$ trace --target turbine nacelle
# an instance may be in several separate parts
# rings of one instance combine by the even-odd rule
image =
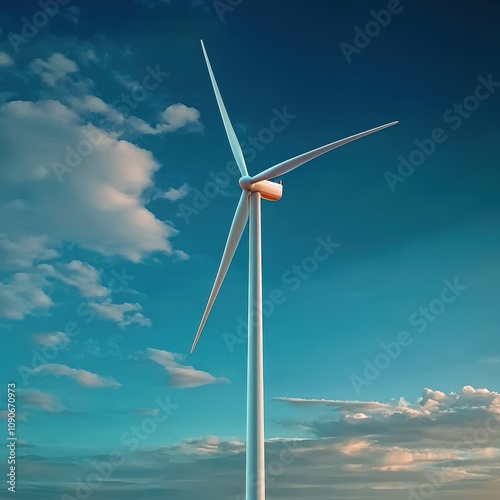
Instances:
[[[244,176],[239,179],[239,184],[242,189],[250,193],[255,192],[259,192],[263,198],[269,201],[277,201],[281,199],[282,195],[283,187],[281,183],[278,183],[267,180],[259,181],[252,184],[252,178],[248,176]]]

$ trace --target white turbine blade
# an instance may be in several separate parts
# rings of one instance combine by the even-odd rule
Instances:
[[[201,40],[202,48],[208,69],[213,88],[222,118],[226,132],[234,157],[242,176],[248,176],[248,172],[242,151],[231,123],[217,84],[211,66],[203,41]]]
[[[208,302],[201,321],[194,341],[191,350],[191,354],[194,351],[217,296],[233,257],[247,222],[249,213],[249,192],[243,191],[236,209],[222,258]]]
[[[278,176],[283,175],[311,160],[334,149],[366,136],[392,126],[400,122],[396,121],[354,135],[318,148],[285,161],[267,169],[251,178],[251,182],[254,183],[265,180],[269,180]]]

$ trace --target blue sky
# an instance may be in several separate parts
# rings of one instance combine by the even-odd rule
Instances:
[[[278,498],[494,498],[499,486],[500,425],[498,300],[500,225],[498,150],[500,91],[498,8],[493,2],[439,4],[406,0],[385,2],[144,0],[96,2],[54,2],[19,2],[0,11],[0,141],[0,327],[5,347],[0,351],[2,381],[17,384],[18,498],[32,500],[60,498],[135,499],[239,498],[244,489],[246,358],[247,239],[244,235],[195,354],[188,353],[216,273],[240,188],[199,42],[203,38],[227,108],[252,173],[326,143],[398,119],[400,124],[323,156],[283,177],[284,195],[279,203],[263,203],[263,232],[266,431],[269,497]]]

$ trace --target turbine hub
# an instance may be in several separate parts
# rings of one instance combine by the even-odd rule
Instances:
[[[251,177],[247,176],[244,176],[239,179],[239,184],[242,189],[247,191],[251,191],[251,187],[252,183],[251,181]]]

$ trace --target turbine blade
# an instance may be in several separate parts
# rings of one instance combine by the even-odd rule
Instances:
[[[212,84],[226,132],[234,157],[242,176],[248,176],[248,172],[242,151],[231,123],[212,70],[211,66],[203,41],[201,40],[202,48]]]
[[[269,180],[278,176],[283,175],[311,160],[334,149],[376,132],[392,126],[400,122],[396,121],[354,135],[318,148],[285,161],[267,169],[251,178],[251,182],[254,183],[265,180]]]
[[[243,191],[236,209],[222,258],[209,299],[201,321],[194,341],[190,352],[192,353],[195,349],[208,317],[210,313],[235,252],[247,222],[249,213],[249,192]]]

